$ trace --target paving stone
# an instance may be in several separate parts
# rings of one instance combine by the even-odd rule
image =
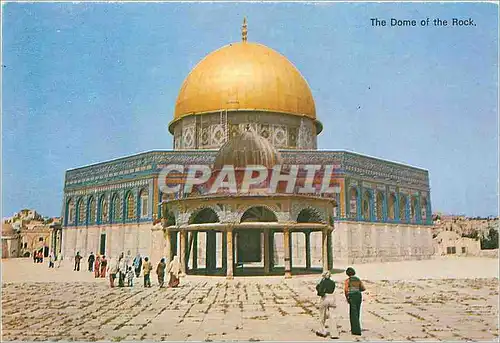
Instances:
[[[314,290],[319,276],[303,276],[284,281],[281,277],[257,278],[244,278],[228,281],[223,278],[184,277],[181,288],[173,289],[144,288],[138,282],[134,288],[109,288],[107,281],[93,278],[91,274],[60,270],[46,274],[46,268],[18,259],[19,268],[29,270],[30,282],[21,281],[9,272],[3,274],[2,295],[2,341],[18,340],[143,341],[183,341],[284,340],[324,341],[329,339],[316,336],[314,331],[319,328],[319,301]],[[365,278],[368,290],[364,293],[361,320],[364,331],[362,338],[351,336],[347,303],[338,284],[335,294],[337,306],[334,312],[341,340],[396,340],[434,341],[465,340],[498,340],[498,277],[479,279],[450,279],[398,280],[393,277],[388,281]],[[333,276],[340,283],[344,276]],[[481,268],[481,259],[476,268]]]

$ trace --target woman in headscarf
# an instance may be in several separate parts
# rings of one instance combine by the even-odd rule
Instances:
[[[101,260],[100,263],[100,276],[101,278],[105,278],[106,277],[106,273],[108,261],[106,259],[105,255],[103,255]]]
[[[99,255],[97,255],[97,256],[94,263],[94,268],[95,278],[99,278],[100,274],[100,267],[101,259]]]
[[[168,286],[171,287],[177,287],[179,284],[179,275],[181,271],[181,268],[178,256],[176,255],[175,255],[169,265],[167,269],[170,275],[170,278]]]
[[[349,311],[351,330],[352,335],[361,335],[360,316],[362,297],[361,292],[366,291],[362,281],[356,276],[355,270],[350,266],[346,271],[348,278],[344,283],[344,292],[347,300],[349,304]]]
[[[142,259],[140,255],[141,254],[136,254],[138,255],[134,258],[133,263],[135,274],[136,277],[139,278],[141,270],[142,264]]]

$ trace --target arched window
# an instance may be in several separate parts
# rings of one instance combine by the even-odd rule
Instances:
[[[128,192],[126,198],[126,217],[129,221],[130,220],[135,218],[135,200],[132,192]]]
[[[362,208],[362,216],[364,220],[370,220],[371,218],[371,195],[369,191],[365,191],[363,195]]]
[[[414,196],[411,197],[410,208],[410,218],[412,222],[416,222],[417,218],[417,198]]]
[[[94,197],[92,197],[89,199],[88,210],[89,208],[88,219],[88,224],[93,224],[95,223],[96,215],[96,203]]]
[[[350,193],[349,213],[351,218],[356,218],[357,216],[357,204],[358,192],[356,188],[351,188]]]
[[[403,194],[400,194],[399,208],[400,216],[400,221],[403,222],[407,222],[408,220],[406,213],[407,201],[407,196]]]
[[[118,194],[114,194],[111,201],[111,221],[114,223],[119,222],[121,218],[120,207],[120,198]]]
[[[382,192],[377,192],[376,201],[377,199],[376,210],[376,217],[377,221],[383,221],[384,219],[384,196]]]
[[[396,212],[396,197],[394,194],[390,194],[388,201],[388,219],[391,220],[395,220]]]
[[[104,223],[108,222],[109,217],[108,214],[109,214],[108,203],[106,196],[107,195],[102,195],[100,198],[99,207],[99,211],[98,215],[99,215],[98,219],[99,223]]]
[[[143,218],[147,217],[148,216],[149,208],[148,200],[149,198],[149,194],[147,189],[143,189],[140,191],[139,200],[139,209],[140,217]]]
[[[77,210],[77,217],[78,223],[76,224],[85,224],[86,215],[85,210],[85,206],[84,201],[81,197],[78,201]]]
[[[66,225],[69,225],[74,224],[75,220],[75,204],[72,198],[67,201],[66,210]]]
[[[421,218],[424,223],[427,221],[427,199],[424,197],[422,197],[421,200]]]

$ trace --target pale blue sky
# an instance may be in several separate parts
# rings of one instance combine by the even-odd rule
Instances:
[[[172,118],[176,96],[183,80],[198,61],[210,52],[233,41],[239,41],[242,18],[247,15],[249,23],[249,40],[265,44],[288,57],[307,79],[315,98],[318,117],[325,127],[318,140],[320,149],[346,149],[429,169],[433,210],[449,213],[484,216],[497,214],[498,148],[498,49],[498,6],[486,3],[391,3],[269,4],[229,3],[224,4],[180,3],[11,3],[3,6],[3,89],[2,144],[3,162],[2,216],[8,216],[22,208],[34,208],[45,215],[60,215],[65,170],[152,149],[172,149],[172,140],[166,126]],[[476,27],[421,27],[411,28],[371,27],[371,17],[408,19],[443,18],[474,18]]]

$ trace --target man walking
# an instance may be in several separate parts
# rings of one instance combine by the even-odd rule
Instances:
[[[118,272],[118,261],[114,258],[110,258],[109,263],[108,270],[110,283],[110,287],[113,288],[114,288],[114,280],[116,279],[116,275]],[[105,257],[103,255],[103,261],[101,261],[101,269],[102,267],[102,262],[105,261]],[[105,270],[101,275],[102,278],[105,273]],[[106,268],[106,266],[103,267]]]
[[[330,319],[329,327],[330,331],[330,336],[333,340],[339,338],[339,335],[335,318],[333,310],[336,308],[336,303],[334,295],[335,286],[335,282],[330,279],[331,274],[328,270],[322,274],[322,279],[316,287],[317,295],[321,297],[320,302],[320,324],[321,328],[320,331],[315,331],[318,336],[326,337],[328,334],[325,324],[327,317],[331,318]]]
[[[123,256],[123,253],[122,256],[120,260],[119,261],[119,282],[118,286],[120,287],[124,287],[124,284],[127,271],[127,267],[126,260]]]
[[[156,271],[158,278],[159,287],[163,289],[164,281],[166,265],[165,260],[166,259],[162,258],[157,267]]]
[[[75,258],[75,262],[74,271],[80,271],[80,262],[82,258],[82,256],[80,256],[79,252],[77,252]]]
[[[150,274],[152,269],[152,265],[148,257],[145,257],[143,267],[144,283],[144,287],[151,287]]]
[[[95,257],[92,251],[88,259],[88,271],[92,272],[93,270],[95,259]]]

